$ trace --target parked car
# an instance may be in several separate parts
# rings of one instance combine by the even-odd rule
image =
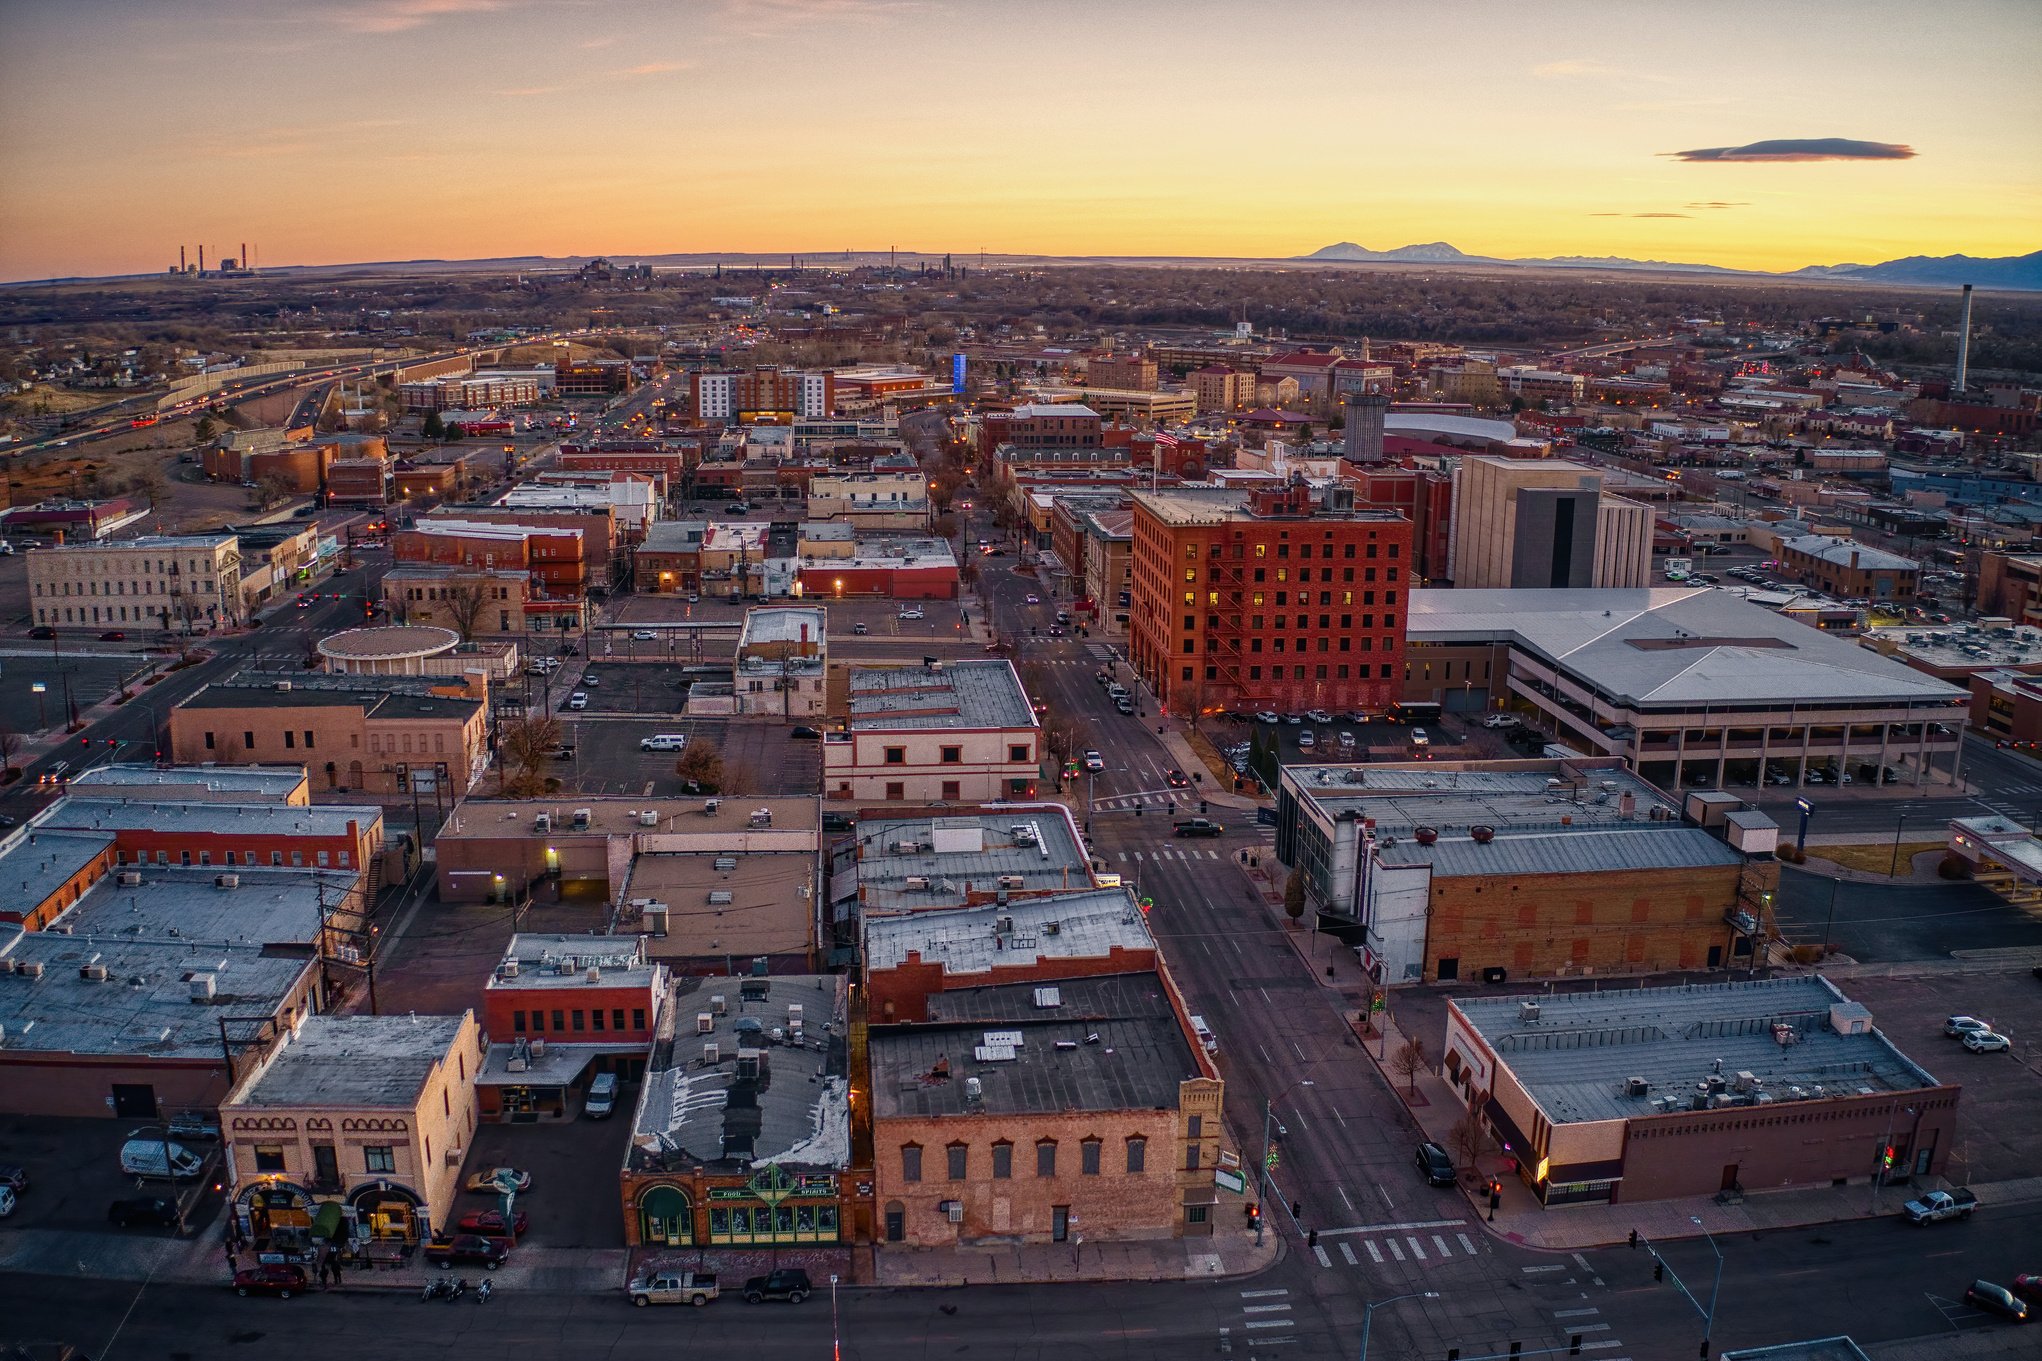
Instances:
[[[529,1173],[510,1167],[498,1166],[481,1168],[470,1174],[464,1184],[464,1189],[471,1192],[498,1193],[507,1187],[521,1194],[529,1192],[531,1185],[531,1178]]]
[[[1990,1030],[1969,1032],[1962,1037],[1963,1046],[1969,1051],[1975,1053],[1998,1052],[2006,1052],[2010,1050],[2010,1039],[2004,1035]]]
[[[1517,726],[1520,721],[1513,715],[1501,713],[1486,715],[1482,721],[1482,726],[1491,729],[1502,729]]]
[[[582,691],[575,691],[570,696],[568,702],[568,708],[573,711],[581,711],[587,708],[589,701],[588,695]]]
[[[1955,1015],[1946,1018],[1944,1032],[1946,1036],[1959,1038],[1968,1033],[1987,1031],[1992,1029],[1990,1023],[1967,1015]]]
[[[2014,1277],[2009,1287],[2012,1293],[2031,1305],[2042,1305],[2042,1274],[2026,1273]]]
[[[1905,1203],[1901,1214],[1917,1226],[1949,1219],[1966,1219],[1976,1210],[1978,1203],[1974,1194],[1963,1188],[1951,1191],[1933,1191]]]
[[[926,617],[924,611],[919,608],[909,608],[899,611],[897,618],[902,621],[912,621],[921,620]]]
[[[1132,715],[1136,713],[1136,704],[1132,696],[1124,695],[1115,700],[1114,705],[1117,712],[1123,715]]]
[[[865,623],[861,621],[854,623],[852,631],[855,635],[863,636],[869,634],[869,626]]]
[[[507,1231],[502,1213],[498,1210],[470,1211],[459,1218],[456,1227],[460,1233],[502,1237],[508,1232],[511,1237],[523,1237],[529,1228],[527,1212],[520,1210],[514,1211]]]
[[[301,1267],[289,1264],[266,1264],[237,1270],[233,1277],[233,1287],[237,1295],[244,1297],[257,1293],[272,1294],[281,1299],[287,1299],[305,1289],[307,1277]]]
[[[1420,748],[1430,747],[1430,739],[1426,730],[1422,728],[1413,728],[1410,737],[1410,743],[1413,747]]]
[[[682,751],[686,746],[689,738],[684,734],[655,734],[641,739],[640,746],[642,752]]]
[[[496,1270],[509,1257],[510,1247],[506,1240],[473,1233],[460,1233],[451,1237],[437,1238],[424,1246],[423,1257],[425,1261],[446,1270],[457,1264],[479,1265],[488,1270]]]
[[[18,1202],[17,1193],[10,1187],[0,1185],[0,1218],[5,1218],[12,1214]]]
[[[820,729],[810,725],[796,725],[789,732],[790,737],[796,739],[819,740],[823,735]]]
[[[685,1304],[701,1308],[719,1296],[716,1275],[683,1271],[667,1271],[631,1280],[627,1288],[632,1305],[644,1307],[654,1304]]]
[[[1307,721],[1317,724],[1326,724],[1333,722],[1333,717],[1329,712],[1319,709],[1307,710],[1304,716]]]
[[[2015,1322],[2028,1322],[2032,1314],[2029,1305],[2004,1286],[1981,1280],[1976,1280],[1967,1287],[1963,1299],[1965,1304]]]
[[[26,1169],[20,1165],[0,1164],[0,1186],[4,1186],[18,1193],[26,1191],[29,1184],[29,1175]]]
[[[54,639],[56,635],[55,628],[48,626],[39,626],[30,630],[29,636],[31,639],[44,640]]]
[[[1414,1160],[1418,1170],[1430,1186],[1452,1186],[1456,1180],[1456,1173],[1452,1158],[1441,1145],[1429,1141],[1418,1144]]]
[[[582,688],[587,689],[600,688],[601,678],[599,674],[592,671],[585,674],[582,679]]]
[[[806,1271],[798,1268],[775,1269],[770,1274],[749,1278],[744,1288],[744,1296],[747,1302],[756,1304],[765,1300],[784,1300],[792,1304],[799,1304],[813,1291]]]
[[[146,1227],[174,1227],[180,1222],[175,1201],[160,1197],[133,1197],[114,1201],[109,1207],[107,1215],[108,1222],[119,1228]]]
[[[120,1171],[131,1176],[161,1179],[188,1180],[200,1177],[205,1164],[199,1157],[175,1142],[166,1143],[161,1137],[139,1137],[130,1137],[123,1145],[119,1159]]]
[[[1305,731],[1298,734],[1297,744],[1300,749],[1311,749],[1317,744],[1313,732]]]
[[[126,637],[125,631],[115,630],[111,630],[102,633],[98,638],[102,641],[124,641]]]
[[[168,1121],[168,1129],[171,1136],[176,1139],[217,1140],[222,1136],[217,1117],[202,1111],[188,1110],[179,1112]]]
[[[1272,711],[1257,711],[1253,716],[1255,721],[1267,724],[1276,724],[1282,721],[1279,715]]]

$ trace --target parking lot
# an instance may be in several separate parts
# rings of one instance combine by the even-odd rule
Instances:
[[[170,1236],[172,1229],[147,1228],[119,1229],[108,1223],[108,1208],[114,1201],[139,1196],[169,1196],[171,1182],[156,1180],[144,1181],[120,1171],[119,1153],[130,1132],[145,1127],[147,1122],[133,1119],[71,1119],[0,1115],[0,1162],[22,1166],[31,1180],[0,1232],[35,1228],[125,1235]],[[205,1177],[178,1184],[186,1199],[187,1234],[197,1234],[218,1217],[224,1198],[212,1188],[219,1179],[218,1142],[180,1139],[176,1142],[208,1161]]]
[[[622,1088],[616,1114],[607,1120],[576,1119],[536,1124],[482,1124],[475,1130],[462,1178],[492,1166],[511,1166],[531,1174],[532,1188],[518,1197],[515,1206],[531,1216],[526,1245],[567,1249],[616,1249],[624,1239],[618,1176],[630,1137],[638,1088]],[[462,1191],[457,1196],[452,1215],[501,1207],[498,1195]]]
[[[580,659],[569,659],[569,664],[545,678],[526,676],[525,680],[535,707],[548,706],[557,713],[676,715],[683,708],[691,682],[708,677],[686,674],[681,663],[651,662],[606,662],[600,659],[580,665]],[[587,695],[586,709],[577,711],[570,707],[575,692]]]
[[[81,651],[66,643],[54,659],[49,644],[23,641],[0,647],[0,711],[18,732],[62,727],[67,720],[66,693],[81,711],[118,691],[126,678],[139,676],[148,669],[148,659],[138,653],[119,651],[109,644],[97,644]],[[34,686],[39,683],[46,687],[42,694],[35,693]]]
[[[812,795],[820,785],[820,742],[792,736],[792,725],[773,719],[733,719],[725,717],[686,717],[670,713],[657,719],[561,714],[565,742],[575,750],[572,760],[552,763],[549,773],[560,777],[568,788],[591,794],[679,797],[684,793],[675,770],[679,752],[641,750],[640,741],[655,734],[676,733],[715,744],[725,760],[725,792],[766,795]]]

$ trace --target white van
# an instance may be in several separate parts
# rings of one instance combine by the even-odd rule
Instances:
[[[590,1086],[584,1107],[584,1114],[590,1119],[606,1119],[614,1113],[618,1083],[615,1072],[604,1072],[596,1075]]]
[[[1188,1018],[1194,1033],[1201,1045],[1209,1055],[1217,1055],[1219,1048],[1219,1042],[1201,1015],[1193,1015]]]
[[[121,1170],[127,1175],[159,1179],[189,1180],[199,1177],[203,1170],[203,1160],[176,1142],[166,1143],[158,1138],[132,1138],[124,1143],[120,1155]]]
[[[680,751],[686,747],[688,739],[685,734],[656,734],[641,739],[641,750],[647,752]]]

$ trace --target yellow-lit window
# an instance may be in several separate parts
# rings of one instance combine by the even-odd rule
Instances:
[[[1186,556],[1187,560],[1195,560],[1197,556],[1197,548],[1195,544],[1186,544]]]
[[[1185,571],[1185,581],[1194,583],[1197,579],[1197,572],[1195,568],[1187,568]]]
[[[1259,558],[1266,557],[1267,545],[1258,543],[1254,547],[1254,557]]]
[[[1220,601],[1220,593],[1216,591],[1208,592],[1208,600],[1207,602],[1209,606],[1217,606]]]
[[[1259,606],[1265,604],[1265,593],[1260,591],[1252,592],[1252,604]]]
[[[1281,567],[1277,569],[1277,575],[1276,579],[1280,582],[1288,581],[1288,569]]]
[[[1342,597],[1342,603],[1346,605],[1353,605],[1353,591],[1345,591],[1341,593]]]
[[[1184,593],[1184,604],[1188,606],[1195,605],[1196,601],[1196,593],[1188,591]]]

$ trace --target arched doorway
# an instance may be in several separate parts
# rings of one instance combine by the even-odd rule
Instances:
[[[348,1196],[348,1203],[356,1212],[359,1223],[371,1238],[418,1242],[427,1230],[423,1220],[423,1198],[405,1186],[391,1181],[380,1181],[360,1186]]]
[[[903,1242],[905,1237],[905,1208],[902,1202],[896,1200],[887,1202],[884,1212],[884,1225],[885,1241],[893,1243]]]
[[[686,1193],[678,1187],[663,1184],[650,1187],[638,1198],[639,1240],[641,1244],[663,1244],[669,1246],[688,1246],[693,1244],[695,1235],[691,1204]]]
[[[279,1179],[265,1179],[245,1185],[235,1199],[235,1217],[242,1234],[258,1252],[280,1252],[287,1255],[309,1250],[316,1205],[309,1191],[299,1184]]]

